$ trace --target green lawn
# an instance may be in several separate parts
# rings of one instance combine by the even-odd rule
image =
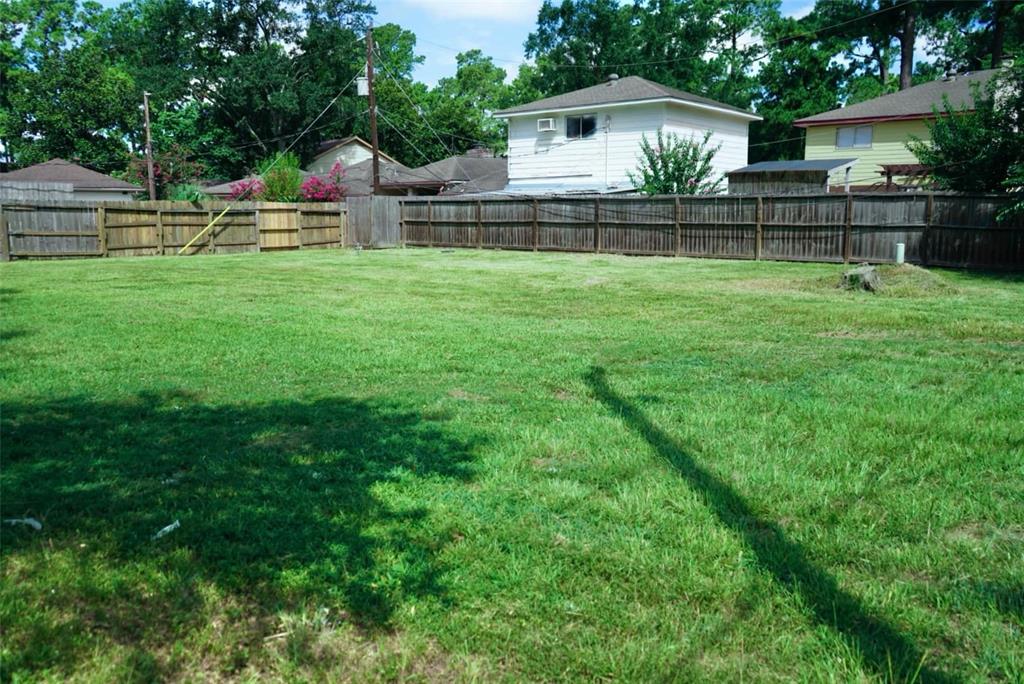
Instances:
[[[414,249],[16,263],[2,267],[2,518],[38,518],[43,529],[3,524],[0,599],[3,680],[300,679],[760,681],[1022,681],[1024,672],[1024,277],[949,272],[888,274],[903,280],[880,295],[835,290],[841,266]],[[177,520],[181,526],[155,540],[156,532]]]

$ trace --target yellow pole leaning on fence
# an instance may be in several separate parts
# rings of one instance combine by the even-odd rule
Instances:
[[[177,254],[181,255],[209,230],[230,210],[231,206],[230,205],[223,210],[223,211],[210,221],[208,225],[204,228],[178,251]]]

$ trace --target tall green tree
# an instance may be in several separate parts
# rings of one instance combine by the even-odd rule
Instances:
[[[552,0],[545,0],[538,13],[537,26],[524,43],[526,55],[536,61],[537,68],[550,93],[566,92],[599,83],[624,65],[638,60],[634,39],[633,24],[634,8],[614,0],[563,0],[557,4]]]
[[[797,119],[833,109],[840,105],[841,86],[850,71],[833,58],[843,50],[845,42],[842,38],[821,34],[822,16],[814,12],[801,19],[779,18],[766,30],[766,39],[775,46],[757,76],[761,87],[755,101],[757,111],[764,119],[751,125],[751,145],[749,157],[751,162],[779,159],[802,159],[804,151],[804,131],[793,127],[793,122]]]
[[[932,176],[941,188],[963,192],[1003,192],[1007,190],[1007,181],[1024,167],[1024,65],[1017,65],[989,83],[986,90],[974,89],[974,110],[953,108],[947,100],[937,111],[935,119],[929,123],[929,140],[914,139],[906,145],[922,163],[930,167]]]

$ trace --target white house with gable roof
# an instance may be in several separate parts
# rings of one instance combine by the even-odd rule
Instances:
[[[628,192],[633,189],[627,174],[637,170],[643,135],[653,143],[659,130],[666,134],[674,133],[683,138],[702,138],[706,131],[711,131],[710,145],[722,145],[713,160],[715,170],[721,175],[747,164],[749,122],[762,118],[744,110],[634,76],[623,78],[613,76],[605,83],[496,112],[494,116],[508,120],[508,183],[504,192],[532,194],[585,192],[590,193]]]

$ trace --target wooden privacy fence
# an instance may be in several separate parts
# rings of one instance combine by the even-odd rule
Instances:
[[[205,202],[201,204],[171,201],[145,201],[90,204],[64,202],[0,203],[0,255],[5,260],[12,258],[94,257],[175,254],[202,231],[229,204],[225,202]],[[187,250],[186,254],[252,252],[295,249],[340,247],[347,244],[347,208],[345,203],[300,203],[241,202],[234,205],[218,222]]]
[[[1003,196],[973,196],[933,193],[859,193],[792,196],[686,196],[543,198],[515,197],[401,198],[401,240],[404,245],[598,252],[631,254],[837,262],[859,261],[894,262],[897,242],[905,245],[905,260],[926,265],[980,268],[1024,268],[1024,219],[999,222],[996,217],[1009,200]]]

